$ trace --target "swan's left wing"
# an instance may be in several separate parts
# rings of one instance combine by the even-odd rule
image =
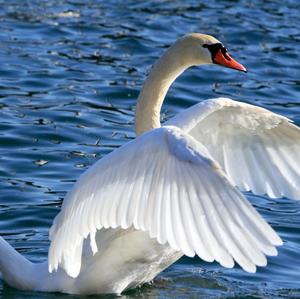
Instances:
[[[146,231],[161,244],[167,243],[175,250],[179,250],[189,256],[197,255],[207,261],[215,260],[225,267],[233,267],[235,260],[246,271],[255,272],[255,265],[266,265],[265,255],[276,255],[275,245],[281,244],[281,240],[268,224],[260,216],[237,189],[231,185],[217,163],[212,160],[204,147],[193,138],[174,127],[166,127],[153,130],[141,136],[109,154],[92,166],[78,181],[63,203],[62,210],[56,218],[51,229],[51,243],[49,251],[49,272],[62,266],[70,276],[76,277],[80,273],[82,241],[90,235],[92,249],[95,254],[98,249],[94,239],[96,230],[103,228],[113,228],[120,227],[125,229],[132,226],[136,229]]]

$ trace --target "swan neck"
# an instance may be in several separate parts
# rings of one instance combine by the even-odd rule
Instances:
[[[161,126],[160,121],[160,115],[161,107],[168,90],[177,77],[189,67],[195,64],[190,58],[183,44],[177,42],[156,62],[151,71],[139,95],[136,109],[135,122],[135,126],[136,134],[138,135],[150,130]]]

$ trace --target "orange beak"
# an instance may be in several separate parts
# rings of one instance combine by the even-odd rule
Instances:
[[[218,50],[218,51],[213,59],[214,64],[218,64],[226,67],[244,72],[247,72],[247,70],[244,66],[233,59],[227,52],[225,53],[220,50],[222,49]]]

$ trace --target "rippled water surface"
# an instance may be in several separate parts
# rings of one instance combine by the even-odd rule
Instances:
[[[245,74],[215,67],[192,68],[180,77],[172,87],[163,108],[163,119],[167,119],[183,109],[207,98],[224,96],[265,107],[290,118],[300,125],[300,73],[299,69],[300,53],[300,1],[295,1],[226,1],[86,1],[82,0],[60,1],[34,1],[0,0],[0,234],[29,259],[36,261],[45,260],[49,243],[48,230],[61,205],[63,198],[80,174],[98,159],[135,136],[132,125],[136,98],[151,65],[171,43],[187,32],[201,32],[211,34],[223,41],[232,54],[250,70]],[[270,257],[268,267],[259,269],[255,275],[245,273],[239,268],[225,269],[216,264],[205,263],[198,259],[183,258],[164,272],[151,284],[125,294],[122,298],[216,298],[300,298],[300,203],[285,199],[273,200],[248,194],[248,198],[283,238],[284,244],[279,250],[279,257]],[[7,298],[74,298],[66,295],[34,293],[17,291],[0,282],[0,297]]]

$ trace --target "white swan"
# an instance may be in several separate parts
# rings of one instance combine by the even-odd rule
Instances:
[[[244,67],[233,60],[220,42],[213,37],[201,34],[189,34],[177,41],[154,66],[140,94],[136,111],[136,132],[140,134],[149,131],[101,159],[82,175],[65,199],[60,213],[55,219],[50,232],[51,240],[48,262],[33,264],[16,252],[4,239],[0,238],[0,270],[5,281],[10,285],[19,289],[80,294],[103,293],[118,293],[152,280],[159,273],[183,255],[192,256],[196,254],[205,261],[216,261],[226,267],[233,267],[235,260],[245,271],[256,272],[256,266],[265,266],[267,262],[265,255],[277,255],[275,246],[282,244],[281,239],[248,202],[235,186],[243,190],[250,190],[256,194],[267,194],[272,197],[300,198],[300,130],[286,118],[261,108],[223,98],[205,101],[183,112],[160,127],[160,108],[169,87],[179,74],[190,66],[215,63],[245,72]]]

